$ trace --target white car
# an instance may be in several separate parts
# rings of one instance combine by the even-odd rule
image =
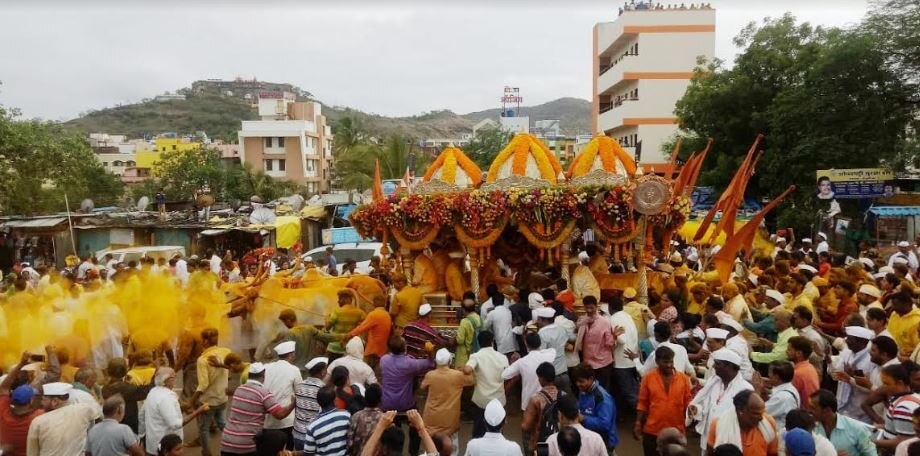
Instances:
[[[346,243],[333,245],[333,255],[336,257],[338,273],[342,272],[344,263],[348,260],[355,260],[357,264],[356,269],[356,273],[368,274],[370,271],[370,260],[375,255],[379,256],[383,244],[378,242],[364,242],[360,243]],[[309,251],[301,256],[305,259],[310,258],[316,261],[321,259],[325,261],[325,254],[327,246],[322,246]]]
[[[120,262],[128,263],[132,261],[138,261],[142,258],[148,257],[158,261],[161,257],[169,261],[175,254],[179,254],[184,257],[185,255],[185,248],[181,246],[141,246],[135,247],[109,250],[111,249],[106,249],[95,252],[95,255],[100,264],[105,265],[104,258],[106,254],[112,254],[115,261]]]

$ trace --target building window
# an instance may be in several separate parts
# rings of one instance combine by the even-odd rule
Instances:
[[[283,148],[284,146],[284,137],[278,137],[277,140],[277,146]]]
[[[265,171],[272,171],[272,160],[268,159],[270,160],[264,160],[264,165]]]
[[[114,161],[113,164],[113,166],[119,166],[117,167],[123,166],[123,163],[120,161]]]
[[[127,161],[125,166],[132,167],[136,166],[136,162],[132,161]]]
[[[270,137],[266,137],[265,140],[265,147],[267,148],[271,148],[272,146],[272,138]]]
[[[277,159],[278,166],[278,170],[281,171],[285,171],[285,160],[283,159],[279,159],[278,161]]]

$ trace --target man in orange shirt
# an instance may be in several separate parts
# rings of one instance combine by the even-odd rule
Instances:
[[[708,434],[707,445],[707,455],[712,456],[715,448],[724,444],[731,444],[741,449],[745,456],[774,456],[778,454],[778,434],[774,419],[765,413],[765,403],[753,390],[745,390],[734,395],[733,402],[736,414],[727,413],[713,419]]]
[[[851,314],[857,312],[859,308],[854,299],[854,295],[856,290],[855,285],[851,282],[843,280],[837,282],[833,289],[833,294],[839,301],[836,308],[836,312],[832,313],[819,309],[818,313],[820,321],[815,322],[815,326],[822,330],[829,335],[838,336],[844,336],[843,330],[847,317]]]
[[[810,340],[803,336],[795,336],[789,339],[787,350],[787,356],[789,360],[794,366],[794,372],[792,384],[799,393],[800,401],[800,406],[804,407],[812,393],[820,389],[820,380],[816,369],[809,361],[812,351],[812,344]]]
[[[633,435],[637,440],[641,439],[645,456],[657,456],[657,437],[661,430],[668,427],[673,427],[685,433],[684,414],[691,400],[689,377],[685,373],[674,371],[674,353],[672,349],[666,346],[659,346],[655,352],[655,358],[657,367],[648,372],[642,379],[640,386],[637,407],[637,417],[633,431]]]
[[[362,334],[367,333],[367,343],[365,349],[365,361],[371,368],[376,369],[382,356],[387,353],[387,346],[391,331],[392,325],[392,318],[385,308],[386,304],[386,296],[380,295],[373,298],[374,309],[368,313],[363,322],[347,334],[345,338],[347,340]]]

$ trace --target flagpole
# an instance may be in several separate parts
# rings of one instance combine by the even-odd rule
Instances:
[[[69,201],[67,195],[65,191],[64,195],[68,221],[69,230],[71,237],[71,242],[74,255],[79,257],[75,244],[75,239],[72,220],[71,214],[69,206]]]

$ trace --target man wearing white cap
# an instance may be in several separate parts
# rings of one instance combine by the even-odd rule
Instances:
[[[417,318],[406,325],[403,329],[402,337],[406,340],[406,353],[411,357],[418,359],[429,359],[431,352],[438,348],[443,347],[447,344],[446,339],[439,332],[430,325],[430,314],[432,310],[432,306],[427,303],[419,305]]]
[[[571,288],[578,303],[586,296],[590,295],[596,298],[600,298],[600,286],[589,266],[591,261],[590,256],[585,252],[579,255],[579,264],[572,273],[571,278]]]
[[[860,305],[860,312],[864,317],[867,309],[872,308],[884,309],[884,307],[879,300],[883,293],[874,285],[863,283],[859,288],[857,294],[857,301]]]
[[[754,371],[750,357],[751,349],[749,344],[741,333],[743,329],[741,324],[731,318],[726,318],[721,320],[722,328],[729,331],[728,338],[726,341],[725,348],[734,352],[740,357],[742,365],[740,369],[741,375],[746,381],[751,381]]]
[[[287,402],[278,402],[276,397],[263,385],[266,375],[266,366],[257,362],[249,365],[247,382],[236,389],[232,398],[226,427],[222,435],[221,444],[221,454],[240,454],[251,455],[256,454],[255,436],[262,431],[266,416],[270,416],[275,419],[281,419],[290,415],[295,406],[293,398]],[[150,451],[148,446],[148,453],[156,454]]]
[[[537,319],[536,324],[539,329],[538,333],[542,342],[541,347],[544,349],[551,348],[555,350],[555,356],[553,363],[557,376],[556,387],[563,391],[571,391],[571,385],[568,373],[568,366],[566,360],[566,346],[571,343],[575,343],[575,335],[574,331],[569,331],[555,323],[555,310],[550,307],[543,307],[534,311],[534,317]]]
[[[733,399],[737,393],[747,390],[753,390],[753,386],[742,378],[740,371],[742,360],[738,354],[731,350],[723,348],[712,353],[715,375],[707,381],[691,402],[687,410],[688,418],[699,422],[695,428],[700,435],[701,446],[705,451],[707,444],[707,437],[712,419],[720,417],[728,413],[734,413]]]
[[[280,359],[265,365],[265,378],[264,385],[273,395],[276,401],[282,404],[286,404],[294,400],[294,389],[302,380],[300,369],[292,364],[295,357],[295,343],[291,340],[274,346],[274,350]],[[271,430],[281,430],[287,437],[289,446],[293,446],[293,435],[294,415],[288,413],[282,420],[272,416],[266,416],[264,428]]]
[[[140,422],[144,423],[146,451],[149,454],[156,454],[159,442],[162,437],[169,434],[174,434],[183,437],[183,427],[193,419],[208,409],[207,405],[203,404],[191,414],[183,416],[177,395],[173,389],[175,385],[176,373],[172,368],[162,367],[155,372],[154,379],[155,386],[148,394],[140,413]]]
[[[835,360],[832,366],[832,378],[838,381],[837,398],[840,413],[866,423],[871,423],[871,420],[860,407],[868,396],[868,391],[856,386],[856,378],[867,378],[874,368],[870,355],[869,343],[875,336],[872,330],[859,326],[847,326],[845,330],[846,336],[846,347]]]
[[[307,426],[322,410],[317,401],[317,392],[326,384],[324,380],[327,376],[329,361],[327,357],[315,357],[305,364],[307,371],[307,377],[295,387],[294,393],[295,397],[295,420],[293,430],[294,448],[302,448]]]
[[[27,451],[29,456],[50,455],[70,456],[83,454],[88,431],[95,421],[101,417],[101,409],[98,404],[68,404],[69,394],[72,389],[70,384],[57,382],[44,384],[42,388],[42,406],[46,413],[34,418],[29,427],[27,442]]]
[[[893,267],[897,258],[901,258],[908,261],[907,263],[911,271],[916,271],[920,267],[920,263],[916,254],[911,248],[909,241],[900,241],[897,245],[898,251],[890,256],[888,262],[888,266]]]
[[[442,433],[450,436],[454,443],[454,448],[459,448],[458,433],[460,426],[460,414],[461,410],[460,401],[464,387],[475,385],[475,377],[469,372],[465,372],[451,368],[452,355],[446,348],[442,348],[437,351],[435,356],[436,368],[426,374],[420,385],[422,389],[428,389],[428,395],[423,414],[423,419],[430,434]]]
[[[811,238],[803,238],[801,241],[801,246],[799,251],[806,255],[806,256],[813,252],[813,242]]]
[[[775,259],[779,251],[784,251],[788,252],[791,250],[787,243],[787,239],[783,237],[777,237],[775,241],[775,245],[774,250],[771,257]]]
[[[472,439],[467,445],[465,456],[523,456],[520,446],[516,443],[507,439],[502,435],[501,431],[505,421],[506,412],[503,405],[498,401],[494,399],[487,404],[484,415],[484,418],[486,422],[487,432],[482,438]]]
[[[828,240],[827,235],[823,232],[818,232],[817,237],[819,241],[818,245],[815,249],[815,253],[819,254],[829,252],[829,245],[827,241]]]

